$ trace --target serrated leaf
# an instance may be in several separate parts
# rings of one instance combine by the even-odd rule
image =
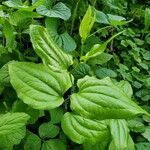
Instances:
[[[106,121],[91,120],[75,114],[69,112],[65,114],[62,119],[61,125],[64,132],[71,140],[79,144],[90,142],[92,145],[92,143],[95,144],[97,142],[102,141],[106,138],[109,138],[109,131],[105,122]]]
[[[61,2],[58,3],[50,9],[49,9],[44,5],[39,6],[37,9],[37,13],[41,14],[41,15],[49,17],[60,18],[64,20],[68,20],[69,19],[71,15],[71,11],[70,10],[66,5]]]
[[[65,143],[58,139],[53,139],[51,140],[45,141],[42,146],[42,150],[66,150],[67,148],[65,144],[63,144]]]
[[[51,70],[47,67],[42,64],[38,64],[22,62],[14,62],[9,64],[9,71],[11,83],[15,89],[19,98],[25,103],[34,108],[43,110],[47,109],[47,110],[55,108],[59,106],[63,103],[64,99],[63,100],[63,95],[72,85],[71,76],[65,71],[55,71]]]
[[[89,6],[80,24],[79,31],[79,33],[82,39],[82,42],[84,42],[87,38],[90,33],[91,30],[94,24],[95,20],[95,15],[94,11],[93,11],[91,6],[89,4]]]
[[[83,116],[84,116],[97,119],[109,119],[107,118],[114,119],[118,119],[131,118],[137,115],[145,114],[149,115],[147,112],[140,107],[133,101],[131,99],[122,89],[114,84],[108,77],[101,80],[91,77],[87,76],[82,79],[78,80],[77,84],[79,88],[79,92],[72,95],[71,96],[71,109],[77,113]]]
[[[39,130],[39,134],[41,138],[53,138],[57,136],[59,132],[59,130],[60,130],[58,126],[54,125],[50,122],[48,123],[42,123],[44,124],[40,125]]]
[[[54,41],[51,36],[50,36],[48,32],[44,27],[37,25],[31,25],[30,28],[30,33],[31,39],[35,52],[42,58],[43,62],[47,64],[55,67],[59,69],[67,69],[71,64],[72,66],[73,60],[72,62],[72,57],[71,55],[64,52],[58,46]]]

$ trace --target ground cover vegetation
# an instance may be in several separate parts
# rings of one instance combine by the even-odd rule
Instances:
[[[0,150],[150,150],[150,144],[150,60],[150,4],[149,0],[142,1],[138,0],[68,0],[1,0],[0,3]]]

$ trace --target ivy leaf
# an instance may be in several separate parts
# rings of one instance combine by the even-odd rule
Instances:
[[[120,119],[131,118],[137,115],[145,114],[149,115],[147,112],[140,107],[133,101],[128,96],[122,89],[114,84],[108,77],[101,80],[97,79],[93,77],[86,76],[85,78],[79,79],[77,84],[79,88],[79,92],[72,95],[71,96],[71,109],[77,113],[83,116],[84,116],[97,119]]]
[[[46,26],[47,29],[50,34],[50,36],[51,34],[54,40],[64,51],[69,52],[73,52],[71,51],[75,50],[76,46],[76,44],[73,38],[69,35],[67,31],[63,32],[65,33],[58,34],[58,20],[54,18],[49,18],[47,17],[45,22]]]
[[[89,142],[95,144],[96,142],[103,141],[106,137],[106,139],[109,138],[109,131],[106,124],[105,125],[105,121],[91,120],[75,114],[69,112],[65,114],[62,119],[61,125],[64,132],[71,140],[79,144],[85,143]]]
[[[14,62],[9,64],[9,71],[11,82],[18,95],[18,96],[23,102],[36,109],[47,110],[55,108],[59,106],[63,103],[64,99],[63,98],[63,94],[72,86],[72,82],[69,74],[65,71],[55,71],[51,70],[47,67],[42,64],[38,64],[22,62]]]
[[[38,13],[44,16],[56,18],[60,18],[64,20],[68,20],[69,19],[71,15],[71,11],[70,10],[66,5],[61,2],[58,3],[54,6],[52,7],[54,8],[48,9],[46,5],[42,5],[37,8],[37,13]]]
[[[37,25],[31,25],[30,28],[30,33],[31,39],[35,52],[40,56],[44,63],[45,63],[54,67],[58,69],[66,69],[71,65],[73,64],[72,56],[71,55],[64,52],[63,51],[54,41],[50,34],[48,32],[44,27]]]
[[[42,146],[42,150],[67,150],[67,148],[65,144],[60,140],[56,139],[50,139],[52,140],[45,141]]]

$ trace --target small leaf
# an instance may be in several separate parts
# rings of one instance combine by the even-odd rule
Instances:
[[[60,140],[56,139],[50,139],[52,140],[45,141],[42,146],[42,150],[67,150],[67,148],[65,144]]]
[[[79,33],[82,39],[83,44],[84,43],[90,33],[91,30],[94,24],[95,20],[95,15],[94,11],[93,11],[91,6],[89,6],[81,22],[79,29]]]
[[[145,29],[143,30],[147,30],[145,31],[149,30],[150,24],[150,9],[148,8],[146,8],[145,13]]]
[[[108,77],[101,80],[97,79],[93,77],[86,76],[85,78],[79,79],[77,84],[79,88],[79,92],[72,95],[71,96],[71,109],[77,113],[83,116],[91,118],[100,119],[122,119],[135,117],[137,115],[145,114],[149,115],[147,112],[140,107],[133,101],[128,96],[122,89],[114,84]]]
[[[37,64],[24,62],[14,62],[9,64],[9,71],[11,82],[17,93],[19,98],[25,103],[32,107],[36,109],[47,110],[55,108],[59,106],[63,103],[64,99],[63,100],[63,95],[72,85],[71,76],[65,71],[55,71],[51,70],[47,67],[41,64]]]
[[[67,113],[65,114],[62,119],[61,125],[64,132],[71,140],[79,144],[90,142],[92,145],[92,143],[95,144],[96,142],[103,141],[106,137],[106,139],[109,138],[109,131],[106,124],[105,125],[105,121],[92,120],[84,118],[78,115],[72,114],[74,113]]]
[[[104,68],[100,68],[96,70],[96,75],[98,78],[102,78],[109,77],[116,78],[117,77],[117,73],[110,69]]]
[[[143,138],[146,138],[150,143],[150,126],[146,128],[144,133],[141,134],[145,137]]]
[[[142,143],[137,143],[136,145],[136,149],[139,150],[149,150],[150,146],[150,142],[140,142]]]
[[[57,136],[59,132],[59,127],[54,125],[51,123],[42,123],[44,124],[40,125],[39,130],[39,134],[41,138],[53,138]]]
[[[41,140],[37,135],[30,132],[29,135],[28,134],[24,145],[24,150],[40,150],[41,146]]]

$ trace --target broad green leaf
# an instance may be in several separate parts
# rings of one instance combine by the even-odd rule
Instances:
[[[38,13],[44,16],[56,18],[60,18],[64,20],[68,20],[69,19],[71,15],[71,11],[70,10],[66,5],[61,2],[58,3],[50,9],[48,8],[44,5],[39,6],[37,9],[37,13]]]
[[[59,133],[59,129],[60,130],[58,126],[54,125],[50,122],[48,123],[44,123],[40,125],[39,130],[39,134],[41,138],[52,138],[56,137]]]
[[[65,114],[62,119],[61,125],[64,132],[71,140],[79,144],[90,142],[92,145],[92,143],[95,144],[97,142],[103,141],[106,137],[106,139],[109,138],[109,131],[105,122],[106,121],[91,120],[75,114],[69,112]]]
[[[84,116],[97,119],[109,119],[107,118],[114,119],[118,119],[131,118],[138,115],[145,114],[150,115],[140,107],[133,101],[131,99],[122,89],[114,84],[108,77],[101,80],[91,77],[87,76],[82,79],[78,80],[77,84],[79,88],[79,92],[72,95],[71,96],[71,109],[77,113],[83,116]]]
[[[96,22],[106,24],[110,24],[109,19],[108,21],[108,17],[104,12],[100,11],[99,11],[95,9],[96,17]]]
[[[13,146],[15,144],[19,144],[21,140],[25,135],[25,123],[26,125],[28,118],[29,120],[29,116],[27,114],[23,113],[7,113],[5,114],[1,114],[0,117],[0,148],[3,148],[8,146],[9,147]]]
[[[18,96],[23,102],[36,109],[47,110],[55,108],[59,106],[63,103],[64,99],[63,100],[63,95],[72,85],[71,76],[65,71],[55,71],[51,70],[47,67],[42,64],[37,64],[25,62],[14,62],[9,64],[9,71],[11,83],[16,91]]]
[[[100,65],[108,62],[113,56],[113,55],[107,53],[103,53],[93,58],[89,59],[88,63],[93,64],[99,64]]]
[[[65,144],[63,144],[65,143],[58,139],[50,139],[52,140],[45,141],[42,146],[42,150],[67,150],[67,148]]]
[[[37,135],[30,132],[29,133],[26,138],[26,140],[24,146],[24,150],[40,150],[41,146],[41,140]]]
[[[50,112],[51,119],[50,123],[55,124],[60,123],[63,115],[64,113],[62,108],[54,108],[56,109],[51,109]]]
[[[79,33],[82,39],[83,44],[87,38],[88,37],[93,26],[95,21],[95,14],[91,6],[89,6],[81,22],[79,29]]]
[[[127,122],[124,120],[112,120],[114,119],[110,120],[110,129],[112,137],[112,142],[110,143],[109,150],[128,150],[126,149],[130,146],[130,150],[134,150],[134,144],[131,149],[131,145],[128,145],[129,143],[128,144],[129,138],[129,130],[127,126]]]
[[[32,18],[30,19],[35,18],[40,18],[41,16],[35,12],[33,12],[26,10],[20,10],[13,12],[10,16],[10,23],[17,26],[18,25],[24,20],[27,19]]]
[[[0,117],[0,136],[6,135],[8,134],[12,134],[10,133],[14,132],[14,130],[16,131],[21,128],[24,127],[27,122],[28,118],[29,120],[29,115],[28,115],[24,113],[7,113],[5,114],[1,114]]]
[[[96,76],[99,78],[103,78],[107,77],[116,78],[117,77],[117,73],[114,71],[110,69],[104,68],[100,68],[96,69]]]
[[[10,147],[10,150],[13,150],[12,146],[13,147],[15,145],[19,144],[23,138],[24,138],[26,134],[26,130],[25,127],[22,127],[16,130],[13,130],[11,133],[3,135],[0,136],[0,149],[2,149],[2,150],[6,148],[6,150],[8,150]]]
[[[103,53],[107,47],[108,44],[116,37],[123,33],[125,31],[122,31],[114,35],[105,42],[102,44],[95,44],[87,54],[86,52],[86,55],[81,57],[80,60],[82,60],[86,62],[88,59],[95,57]]]
[[[30,28],[30,33],[31,39],[35,52],[42,58],[43,62],[47,64],[57,68],[60,69],[67,69],[73,62],[72,57],[71,55],[64,52],[62,50],[54,41],[51,36],[45,28],[41,26],[37,25],[31,25]]]
[[[66,52],[73,52],[71,51],[75,50],[76,46],[76,44],[73,38],[69,35],[67,31],[66,31],[63,33],[59,34],[58,31],[58,19],[54,18],[49,18],[47,17],[45,21],[46,27],[50,35],[52,35],[53,38],[60,47]]]

